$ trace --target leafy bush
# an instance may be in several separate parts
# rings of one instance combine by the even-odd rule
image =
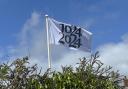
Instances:
[[[116,72],[112,71],[112,67],[108,66],[109,67],[105,67],[101,61],[97,60],[98,56],[98,52],[93,55],[92,55],[90,59],[88,59],[84,58],[80,59],[80,63],[77,63],[78,66],[75,69],[71,66],[62,67],[62,71],[50,71],[50,69],[49,69],[43,74],[41,74],[41,70],[38,74],[38,69],[37,65],[35,65],[30,67],[25,65],[29,63],[28,61],[28,57],[26,57],[22,59],[18,59],[12,62],[13,63],[9,65],[8,63],[0,65],[0,89],[121,89],[121,88],[118,84],[120,81],[120,76],[118,72]]]

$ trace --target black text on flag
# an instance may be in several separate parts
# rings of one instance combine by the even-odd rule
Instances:
[[[58,41],[62,44],[64,44],[70,46],[68,47],[79,48],[82,44],[81,40],[82,41],[81,39],[82,35],[81,28],[79,28],[75,26],[72,25],[72,26],[67,25],[63,24],[59,24],[61,31],[60,35],[61,34],[62,34],[62,38]]]

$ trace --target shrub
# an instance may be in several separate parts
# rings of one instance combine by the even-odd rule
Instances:
[[[43,74],[41,74],[41,70],[38,74],[38,69],[37,65],[31,66],[32,67],[28,66],[25,65],[29,63],[28,61],[28,57],[26,57],[22,59],[17,59],[10,64],[11,65],[7,64],[9,63],[0,65],[0,89],[118,89],[122,88],[117,84],[120,82],[120,76],[118,72],[116,72],[112,71],[112,67],[108,66],[109,67],[105,67],[103,63],[96,59],[99,57],[98,52],[93,55],[92,54],[90,59],[82,58],[79,63],[76,64],[79,65],[75,68],[74,68],[71,66],[62,67],[62,71],[50,71],[50,69],[49,69]]]

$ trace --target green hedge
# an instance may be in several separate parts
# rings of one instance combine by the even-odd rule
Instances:
[[[27,67],[26,64],[28,64],[28,57],[26,57],[22,59],[17,59],[14,61],[9,65],[8,63],[0,65],[0,89],[121,89],[121,87],[117,85],[120,81],[120,76],[118,72],[116,72],[112,71],[112,67],[108,66],[109,67],[104,66],[104,64],[100,61],[96,59],[100,56],[98,56],[98,52],[93,55],[92,55],[90,59],[82,58],[79,63],[76,64],[79,65],[75,68],[74,68],[71,66],[62,67],[62,71],[50,71],[50,69],[49,69],[43,74],[41,74],[42,72],[37,73],[38,69],[37,65]]]

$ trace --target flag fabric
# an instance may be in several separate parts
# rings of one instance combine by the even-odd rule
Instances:
[[[75,50],[82,50],[87,52],[91,52],[91,45],[92,33],[80,27],[69,24],[64,23],[57,21],[52,18],[49,18],[48,16],[48,24],[49,36],[50,44],[63,45],[66,47],[68,47]]]

